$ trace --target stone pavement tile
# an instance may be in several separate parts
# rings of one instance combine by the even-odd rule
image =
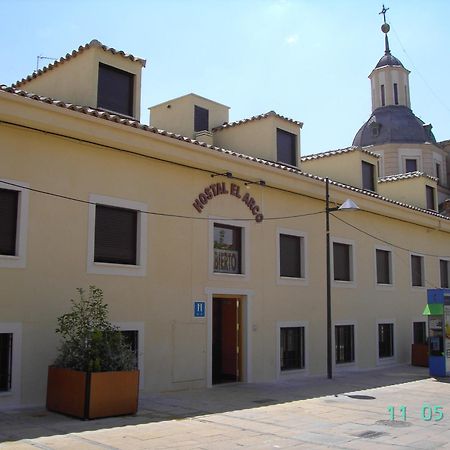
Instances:
[[[449,441],[441,440],[439,435],[434,439],[417,441],[410,444],[410,448],[416,449],[420,449],[429,450],[427,449],[449,448]]]
[[[308,431],[304,431],[306,432],[301,432],[294,435],[291,434],[290,437],[298,440],[302,442],[306,442],[316,444],[326,445],[330,446],[335,445],[340,445],[351,440],[351,437],[341,436],[336,436],[331,434]]]
[[[396,445],[394,446],[387,443],[382,443],[377,440],[363,439],[356,439],[340,445],[339,444],[339,448],[345,449],[366,450],[410,450],[413,449],[409,446]]]
[[[242,449],[243,447],[237,444],[232,439],[228,439],[226,440],[218,441],[205,443],[203,447],[199,447],[209,450],[221,450]],[[258,445],[257,447],[252,447],[256,449],[260,448]]]
[[[198,430],[192,431],[189,433],[199,438],[207,439],[226,434],[234,431],[224,430],[222,427],[221,429],[213,427],[206,427],[202,430]],[[256,432],[248,430],[245,430],[245,435],[249,437],[257,436],[261,434],[260,432]]]
[[[91,440],[81,438],[80,436],[74,435],[68,435],[64,436],[47,437],[41,438],[32,441],[32,443],[38,447],[47,449],[65,449],[90,450],[99,449],[99,445]]]
[[[176,434],[163,436],[152,439],[141,440],[143,439],[137,439],[133,436],[116,436],[109,438],[104,437],[100,438],[96,436],[93,439],[100,444],[107,445],[121,449],[127,449],[132,450],[161,447],[174,448],[183,444],[187,441],[197,442],[197,439],[192,439],[191,434],[185,433],[183,434]]]
[[[388,432],[392,429],[385,426],[386,425],[378,424],[373,422],[363,423],[347,422],[349,423],[344,423],[337,426],[333,429],[339,432],[352,434],[362,433],[368,430],[379,432]]]
[[[1,449],[10,450],[36,450],[36,447],[29,443],[22,441],[17,441],[13,442],[6,442],[0,443],[0,447]]]
[[[295,439],[291,439],[286,437],[270,436],[261,436],[256,440],[254,440],[255,445],[252,445],[252,440],[250,439],[246,440],[246,439],[235,441],[239,444],[243,444],[248,446],[251,448],[260,448],[260,446],[270,446],[270,448],[290,448],[295,447],[304,443]]]
[[[151,443],[147,442],[147,445],[140,448],[147,449],[163,448],[166,449],[192,449],[197,448],[202,445],[205,445],[205,442],[202,443],[201,441],[188,439],[185,439],[181,441],[169,441],[167,440],[162,443],[155,446],[155,443]]]
[[[207,420],[212,424],[226,425],[226,426],[235,428],[237,430],[247,430],[264,433],[278,433],[284,431],[284,428],[268,423],[262,423],[257,420],[251,420],[236,418],[231,416],[227,416],[222,414],[223,415],[212,416]]]

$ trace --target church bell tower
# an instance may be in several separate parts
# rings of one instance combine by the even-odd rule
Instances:
[[[372,111],[385,106],[405,106],[411,110],[409,83],[409,73],[411,72],[404,68],[403,64],[395,57],[391,53],[389,43],[388,34],[390,30],[390,26],[386,21],[386,13],[389,8],[385,8],[383,4],[383,8],[380,14],[383,14],[384,22],[380,28],[385,35],[385,53],[379,61],[369,76],[371,82],[372,104]]]

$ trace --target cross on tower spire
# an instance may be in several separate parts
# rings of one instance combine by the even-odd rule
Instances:
[[[390,8],[386,8],[384,4],[382,6],[382,10],[379,14],[383,15],[384,22],[381,27],[382,32],[385,33],[385,54],[390,54],[391,52],[390,51],[388,39],[388,35],[387,35],[390,29],[389,25],[386,21],[386,13],[389,9]]]
[[[389,9],[388,7],[387,9],[383,3],[382,7],[382,11],[378,14],[383,14],[384,23],[386,23],[386,13]]]

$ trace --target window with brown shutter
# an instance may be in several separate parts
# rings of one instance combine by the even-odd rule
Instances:
[[[412,286],[423,287],[424,285],[423,257],[418,255],[411,255],[411,268]]]
[[[95,234],[94,261],[99,262],[119,264],[137,265],[137,233],[138,211],[111,206],[101,205],[96,205],[95,224]]]
[[[351,245],[341,243],[333,242],[333,260],[334,276],[334,280],[339,281],[352,281],[351,258]]]
[[[277,129],[277,161],[285,163],[296,167],[297,162],[296,153],[296,144],[297,136],[281,129]]]
[[[387,285],[392,284],[391,275],[392,272],[391,267],[391,252],[386,250],[376,249],[376,262],[377,280],[377,284],[383,284]]]
[[[280,252],[280,276],[282,277],[303,278],[302,267],[302,259],[301,255],[302,249],[302,238],[299,236],[283,234],[280,234],[279,238]]]
[[[430,186],[426,186],[426,199],[427,209],[430,210],[435,210],[435,190],[434,188]]]
[[[129,116],[133,116],[134,75],[114,67],[100,63],[99,66],[98,87],[97,100],[97,106],[121,114]]]
[[[0,190],[0,255],[16,256],[17,225],[18,205],[19,192],[15,190],[1,189]]]
[[[362,173],[363,189],[373,191],[375,191],[375,165],[371,164],[364,161],[362,163]]]
[[[194,131],[202,131],[209,130],[209,110],[195,105],[194,108]]]

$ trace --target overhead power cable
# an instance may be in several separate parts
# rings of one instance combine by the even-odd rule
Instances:
[[[431,254],[411,249],[406,248],[395,244],[391,242],[367,232],[356,226],[349,223],[333,214],[331,214],[334,218],[352,228],[367,236],[391,246],[407,252],[416,253],[421,255],[426,256],[441,258],[450,258],[450,255],[441,255]]]
[[[97,205],[97,203],[70,196],[59,194],[53,192],[32,188],[15,183],[4,181],[0,181],[0,183],[37,193],[67,200],[89,205]],[[192,216],[159,212],[142,210],[135,210],[138,212],[143,214],[166,217],[171,217],[184,219],[201,220],[212,221],[217,219],[209,217]],[[277,220],[297,218],[312,216],[324,213],[324,210],[313,212],[293,215],[270,217],[264,217],[264,221],[271,220]],[[253,222],[255,218],[229,218],[225,220],[238,221],[248,221]]]
[[[450,109],[447,104],[443,100],[443,96],[439,96],[427,81],[415,64],[412,58],[408,53],[404,47],[402,43],[398,34],[393,26],[391,25],[392,30],[393,30],[395,35],[402,50],[405,54],[411,63],[413,69],[420,77],[424,83],[431,93],[435,98],[443,107],[450,116]]]

